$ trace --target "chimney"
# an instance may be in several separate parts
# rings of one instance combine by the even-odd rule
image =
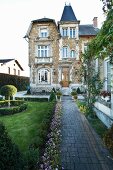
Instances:
[[[93,19],[93,25],[96,29],[98,26],[98,20],[97,19],[99,18],[95,17]]]

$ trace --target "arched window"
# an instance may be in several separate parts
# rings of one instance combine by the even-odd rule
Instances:
[[[47,69],[43,68],[44,69],[40,69],[38,72],[38,83],[41,84],[49,84],[50,82],[50,71]]]

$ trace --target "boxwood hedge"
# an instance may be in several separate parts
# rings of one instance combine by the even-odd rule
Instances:
[[[25,101],[21,101],[17,100],[13,101],[11,99],[10,103],[11,101],[11,107],[8,107],[8,100],[4,101],[0,101],[0,115],[9,115],[17,113],[22,112],[22,111],[27,109],[27,103]]]

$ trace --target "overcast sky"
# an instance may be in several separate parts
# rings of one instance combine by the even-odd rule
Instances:
[[[80,24],[92,24],[92,21],[93,17],[98,17],[99,28],[101,27],[103,20],[104,22],[104,17],[102,9],[102,2],[99,0],[72,0],[68,1],[64,0],[0,0],[0,20],[1,24],[0,29],[0,59],[5,58],[14,58],[18,60],[24,69],[25,71],[25,75],[29,76],[28,61],[28,44],[23,37],[24,37],[28,29],[30,22],[33,20],[45,17],[55,19],[56,23],[61,19],[61,16],[64,8],[65,2],[70,3],[78,20],[80,20]]]

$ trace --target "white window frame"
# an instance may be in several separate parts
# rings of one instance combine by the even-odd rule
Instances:
[[[63,37],[67,37],[68,35],[68,28],[62,28],[62,35]]]
[[[66,46],[65,45],[62,49],[62,58],[68,58],[68,47]]]
[[[38,47],[38,57],[49,57],[49,46],[47,45],[38,45],[37,49]]]
[[[74,27],[75,28],[71,27],[70,30],[70,38],[76,38],[76,28]]]
[[[40,37],[43,38],[47,38],[48,36],[48,32],[47,28],[40,28]]]
[[[84,52],[87,51],[88,45],[88,43],[84,43]]]
[[[39,70],[38,73],[38,83],[41,84],[50,84],[50,70],[46,69],[47,68],[43,68]]]
[[[71,58],[75,58],[76,56],[76,51],[75,50],[71,50],[70,55]]]

